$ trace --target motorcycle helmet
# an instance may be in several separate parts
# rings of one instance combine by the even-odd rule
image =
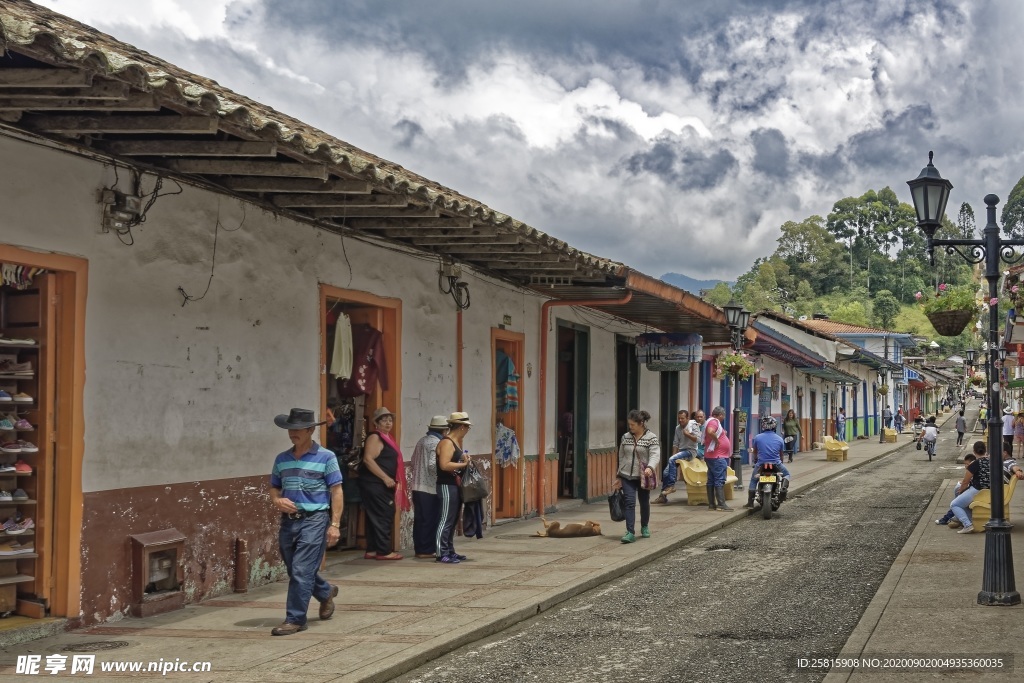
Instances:
[[[760,428],[762,432],[771,431],[776,431],[777,427],[777,420],[773,417],[768,416],[768,417],[761,418],[760,424]]]

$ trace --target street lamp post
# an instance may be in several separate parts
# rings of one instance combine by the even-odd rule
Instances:
[[[1002,479],[1001,423],[999,417],[999,385],[996,364],[997,354],[991,351],[998,347],[999,318],[997,301],[1001,262],[1014,263],[1024,257],[1015,253],[1013,247],[1024,246],[1024,240],[1000,239],[995,210],[1000,198],[993,194],[986,195],[983,200],[987,206],[987,220],[982,239],[935,239],[934,235],[941,223],[952,184],[941,176],[932,163],[933,153],[929,152],[929,162],[916,179],[908,181],[917,215],[918,226],[926,236],[929,257],[934,267],[934,246],[945,247],[948,254],[958,254],[970,264],[985,264],[985,276],[988,282],[989,316],[988,365],[988,447],[990,467],[992,518],[985,526],[986,532],[982,589],[977,596],[980,605],[1021,605],[1021,598],[1015,586],[1010,530],[1012,526],[1003,517],[1004,497]]]
[[[974,363],[976,358],[976,351],[973,347],[966,350],[967,366],[965,373],[965,378],[964,397],[961,404],[966,408],[966,401],[969,395],[968,390],[973,391],[973,384],[972,380]]]
[[[884,412],[888,396],[887,392],[881,396],[882,409],[879,415],[880,419],[879,432],[879,443],[885,443],[885,431],[886,425],[884,417]],[[878,369],[878,387],[885,386],[885,369]]]
[[[732,431],[732,440],[733,450],[731,458],[731,466],[736,474],[738,486],[743,486],[743,479],[740,449],[740,396],[739,377],[733,377],[733,383],[734,389]],[[732,335],[732,347],[738,352],[743,346],[743,336],[748,326],[751,312],[732,300],[724,308],[728,325]]]

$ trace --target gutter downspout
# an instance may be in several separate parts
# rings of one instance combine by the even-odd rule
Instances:
[[[459,309],[456,313],[457,318],[456,333],[456,359],[457,411],[463,411],[463,310]]]
[[[538,436],[538,470],[536,478],[536,493],[538,516],[545,513],[543,504],[545,485],[544,470],[546,443],[546,382],[547,372],[549,309],[556,306],[579,306],[592,307],[622,305],[628,303],[632,298],[634,292],[630,291],[620,299],[568,300],[549,300],[543,303],[541,308],[540,325],[539,397]]]

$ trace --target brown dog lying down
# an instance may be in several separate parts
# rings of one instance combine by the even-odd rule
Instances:
[[[583,523],[572,523],[568,524],[564,527],[557,521],[548,522],[542,515],[540,518],[544,527],[544,531],[538,531],[536,535],[542,537],[568,538],[575,537],[584,537],[602,535],[600,523],[588,520]]]

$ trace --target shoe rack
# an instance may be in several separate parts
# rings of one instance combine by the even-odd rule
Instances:
[[[30,288],[22,290],[0,285],[0,387],[12,400],[0,400],[0,427],[15,426],[0,432],[0,525],[18,525],[11,529],[0,530],[0,617],[15,613],[39,618],[46,614],[52,553],[47,549],[47,500],[50,489],[41,478],[52,472],[51,457],[53,449],[51,441],[53,363],[46,360],[52,355],[52,318],[48,292],[52,290],[52,275],[37,276]]]

